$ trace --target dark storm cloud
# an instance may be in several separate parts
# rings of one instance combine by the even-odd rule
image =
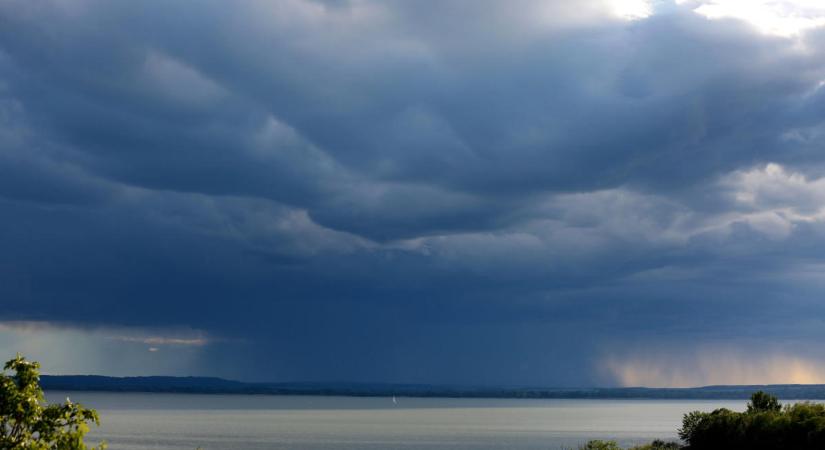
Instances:
[[[762,34],[742,21],[711,21],[685,6],[663,6],[649,18],[629,21],[611,14],[606,2],[566,2],[311,2],[81,2],[10,1],[0,7],[0,289],[5,319],[69,323],[73,326],[190,327],[215,337],[195,370],[258,379],[345,379],[447,382],[573,384],[615,382],[592,368],[609,342],[642,343],[662,335],[675,345],[717,336],[748,336],[753,322],[764,323],[760,336],[777,341],[822,338],[814,325],[790,325],[825,312],[815,300],[823,245],[823,170],[825,34],[817,28],[792,39]]]

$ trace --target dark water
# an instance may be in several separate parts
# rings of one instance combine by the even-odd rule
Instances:
[[[683,413],[693,410],[712,410],[720,406],[743,411],[745,401],[581,400],[434,399],[399,398],[394,405],[391,398],[371,398],[238,395],[48,392],[49,401],[62,401],[67,397],[97,409],[101,415],[102,426],[91,431],[88,442],[107,441],[111,449],[162,450],[202,448],[206,450],[243,449],[556,449],[574,447],[590,439],[613,439],[624,445],[643,443],[656,438],[675,440]]]

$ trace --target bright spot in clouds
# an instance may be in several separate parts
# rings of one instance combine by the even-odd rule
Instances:
[[[4,362],[18,352],[33,360],[41,362],[45,374],[82,374],[91,373],[116,376],[165,374],[174,375],[188,375],[197,371],[196,364],[200,354],[211,341],[203,331],[186,328],[104,327],[84,328],[71,325],[44,321],[0,321],[0,356]]]
[[[786,37],[792,37],[807,29],[825,25],[825,3],[821,0],[795,0],[779,1],[757,0],[708,0],[695,2],[686,0],[682,0],[677,3],[697,5],[693,11],[711,19],[718,19],[733,18],[743,20],[750,23],[763,32]]]
[[[614,14],[620,17],[631,20],[636,19],[642,19],[650,16],[653,12],[650,2],[646,0],[611,0],[610,5]]]
[[[825,362],[816,359],[779,353],[759,354],[750,354],[734,351],[710,351],[701,351],[694,355],[685,355],[680,352],[678,356],[665,355],[661,353],[623,358],[619,357],[610,357],[603,361],[603,368],[617,384],[627,387],[692,387],[716,385],[807,384],[825,384]]]
[[[787,37],[793,37],[806,30],[825,25],[825,0],[787,0],[783,1],[769,0],[676,0],[676,4],[688,7],[698,14],[713,20],[720,19],[738,19],[749,23],[764,33]],[[654,3],[663,3],[650,0],[609,0],[608,4],[612,13],[619,17],[629,20],[645,19],[655,13]]]

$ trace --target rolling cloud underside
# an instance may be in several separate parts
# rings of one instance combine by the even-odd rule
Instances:
[[[183,369],[251,379],[357,379],[442,382],[576,384],[628,382],[593,365],[627,345],[644,354],[646,342],[678,346],[721,342],[755,350],[767,339],[816,359],[824,308],[819,299],[825,250],[825,30],[814,28],[794,38],[767,35],[738,20],[709,20],[682,5],[634,22],[610,16],[600,2],[516,2],[432,2],[310,1],[176,2],[18,1],[0,5],[0,319],[69,323],[79,327],[190,327],[220,338],[203,346],[200,360]],[[635,381],[647,379],[619,364]]]

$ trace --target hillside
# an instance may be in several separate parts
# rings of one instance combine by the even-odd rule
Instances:
[[[250,383],[210,377],[176,377],[160,376],[138,377],[113,377],[89,375],[45,375],[40,379],[45,390],[133,392],[208,393],[235,394],[375,396],[446,397],[495,398],[531,398],[656,399],[747,399],[753,391],[761,390],[783,399],[825,399],[825,385],[755,385],[711,386],[691,388],[572,388],[443,386],[437,385],[370,383]]]

